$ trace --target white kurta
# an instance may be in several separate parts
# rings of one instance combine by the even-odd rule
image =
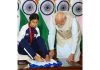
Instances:
[[[67,20],[70,20],[66,22],[63,27],[59,28],[56,24],[57,33],[57,37],[56,35],[57,41],[57,48],[56,46],[57,52],[57,58],[61,59],[65,59],[63,58],[67,59],[71,53],[74,54],[75,54],[74,59],[75,62],[79,61],[80,53],[80,38],[79,34],[80,36],[79,32],[80,34],[78,27],[79,29],[78,24],[76,20],[76,18],[71,19],[71,20],[67,18]],[[69,29],[71,32],[71,37],[69,38],[66,37],[68,36],[67,32]],[[70,24],[68,26],[68,23],[72,23]],[[73,22],[70,22],[71,21]]]

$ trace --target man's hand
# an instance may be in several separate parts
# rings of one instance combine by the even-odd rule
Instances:
[[[39,62],[43,62],[43,60],[39,54],[35,54],[37,55],[34,57],[35,60]]]
[[[74,54],[70,54],[70,55],[67,60],[68,63],[70,63],[74,62]]]
[[[50,59],[49,55],[46,55],[45,59],[48,63],[50,60]]]
[[[53,58],[54,56],[54,50],[50,50],[49,54],[50,58]]]

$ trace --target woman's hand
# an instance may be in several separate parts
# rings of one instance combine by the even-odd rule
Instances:
[[[37,55],[34,57],[35,60],[39,62],[43,62],[44,61],[39,54],[35,54]]]

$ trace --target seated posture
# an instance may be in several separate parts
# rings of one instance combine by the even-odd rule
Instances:
[[[65,58],[66,59],[68,63],[76,62],[79,61],[80,53],[80,45],[79,47],[80,40],[79,42],[80,38],[80,32],[78,24],[75,17],[70,13],[68,12],[63,11],[63,12],[60,11],[56,13],[55,17],[54,22],[56,26],[57,33],[56,36],[57,42],[56,46],[57,52],[57,58],[61,59],[59,58]]]
[[[41,62],[45,60],[48,61],[50,61],[49,55],[49,51],[47,50],[44,40],[41,38],[39,30],[37,26],[39,19],[39,18],[38,14],[33,13],[33,14],[30,15],[29,19],[29,23],[23,26],[20,31],[19,33],[18,40],[18,50],[19,54],[28,55],[31,59]]]

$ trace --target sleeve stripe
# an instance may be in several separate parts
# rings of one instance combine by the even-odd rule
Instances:
[[[31,58],[32,60],[33,58],[25,48],[24,49],[26,52]]]

